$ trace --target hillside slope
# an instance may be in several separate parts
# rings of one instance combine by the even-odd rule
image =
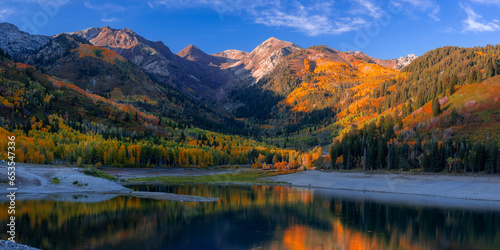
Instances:
[[[131,61],[145,72],[149,74],[155,81],[165,86],[171,86],[184,93],[194,99],[199,99],[206,98],[210,99],[221,96],[220,92],[228,84],[232,84],[232,79],[224,72],[217,67],[203,67],[199,64],[172,53],[170,49],[160,41],[154,42],[150,41],[128,29],[112,29],[107,26],[102,28],[92,28],[72,33],[86,39],[92,44],[96,46],[110,49]]]
[[[48,74],[56,76],[71,81],[81,88],[100,95],[108,95],[117,89],[125,95],[141,95],[151,97],[158,97],[162,95],[163,90],[136,66],[120,55],[108,49],[94,46],[77,36],[70,36],[65,34],[61,34],[41,48],[35,53],[29,56],[26,62],[36,66]]]

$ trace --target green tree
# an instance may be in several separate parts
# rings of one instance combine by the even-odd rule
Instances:
[[[496,141],[490,141],[487,146],[487,158],[485,167],[485,171],[488,173],[494,173],[496,170],[497,172],[498,162],[498,147]]]
[[[432,108],[433,116],[437,116],[441,114],[442,113],[441,108],[440,106],[438,97],[435,97],[432,102]]]
[[[472,69],[471,69],[468,79],[468,84],[472,84],[476,82],[477,78],[477,72],[475,68],[474,68]]]
[[[453,108],[450,116],[450,122],[451,124],[455,124],[458,120],[460,117],[460,116],[455,108]]]

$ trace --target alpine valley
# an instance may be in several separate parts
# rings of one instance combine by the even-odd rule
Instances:
[[[0,147],[7,152],[7,135],[14,133],[17,139],[16,161],[38,164],[61,162],[70,164],[127,167],[150,167],[159,166],[206,167],[230,164],[248,164],[255,168],[306,169],[314,168],[446,172],[476,172],[493,173],[500,172],[498,145],[500,138],[500,45],[470,48],[450,47],[437,48],[419,57],[411,55],[389,60],[381,60],[358,51],[343,52],[323,45],[302,48],[296,44],[271,37],[248,52],[231,49],[209,55],[194,45],[189,45],[175,55],[163,41],[151,41],[129,29],[93,28],[50,36],[29,34],[8,23],[0,23]]]

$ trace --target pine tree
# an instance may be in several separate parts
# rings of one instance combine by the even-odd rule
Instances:
[[[451,81],[450,81],[447,86],[448,90],[448,94],[451,96],[455,91],[455,82]]]
[[[475,83],[475,82],[477,78],[477,73],[474,67],[473,69],[471,69],[468,79],[468,84],[472,84]]]
[[[455,124],[458,120],[460,117],[456,109],[457,108],[453,108],[451,112],[450,118],[450,122],[451,124]]]
[[[491,77],[495,75],[495,69],[493,63],[494,62],[490,62],[488,65],[487,73],[486,74],[486,78],[487,78]]]
[[[376,161],[377,167],[378,169],[382,169],[385,164],[385,160],[387,155],[387,146],[385,140],[384,140],[380,138],[378,143],[377,156]]]
[[[441,108],[440,106],[438,97],[435,97],[432,102],[432,108],[433,116],[435,117],[441,114],[442,113]]]
[[[496,170],[497,172],[498,164],[498,147],[496,141],[491,141],[493,142],[489,142],[487,146],[487,158],[485,167],[485,171],[488,173],[495,173]]]
[[[477,70],[476,79],[476,83],[481,83],[483,79],[483,76],[481,71],[479,70]]]
[[[184,142],[186,139],[186,137],[183,131],[182,130],[179,141],[182,142]]]

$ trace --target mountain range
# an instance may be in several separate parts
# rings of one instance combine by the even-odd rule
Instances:
[[[434,98],[439,97],[442,105],[458,87],[450,87],[481,81],[497,74],[498,58],[494,57],[498,47],[457,48],[447,47],[433,50],[418,58],[414,55],[388,60],[377,59],[359,51],[343,52],[321,45],[303,48],[295,44],[272,37],[261,43],[250,52],[231,49],[210,55],[192,44],[175,54],[161,41],[150,41],[129,29],[93,28],[50,36],[31,35],[8,23],[1,23],[0,28],[0,48],[16,61],[33,66],[42,73],[55,77],[86,91],[117,103],[131,105],[160,119],[164,117],[176,123],[220,131],[229,131],[252,136],[259,139],[278,137],[273,143],[284,144],[285,136],[293,135],[308,138],[306,143],[297,141],[296,145],[306,145],[329,144],[333,138],[342,139],[350,130],[364,127],[369,122],[392,113],[394,120],[412,121],[412,124],[398,124],[406,129],[416,129],[415,115]]]
[[[232,90],[256,83],[263,77],[271,72],[286,56],[303,49],[295,44],[272,37],[262,43],[249,53],[231,49],[211,55],[206,54],[194,45],[190,45],[176,54],[172,53],[170,49],[161,41],[150,41],[127,28],[119,30],[107,26],[100,28],[91,28],[67,34],[81,37],[91,45],[110,50],[134,64],[138,67],[154,81],[164,86],[171,86],[193,99],[209,99],[222,102]],[[31,35],[20,30],[12,24],[2,23],[0,29],[2,36],[0,40],[0,47],[17,59],[40,67],[55,68],[61,68],[53,65],[43,65],[55,60],[57,56],[64,56],[60,53],[68,53],[57,47],[58,43],[48,43],[62,34],[51,36]],[[355,58],[393,68],[400,69],[416,57],[412,55],[393,60],[378,60],[359,52],[338,52],[342,57]],[[87,84],[98,88],[105,79],[91,78],[86,78]],[[32,54],[41,49],[36,56]],[[67,68],[60,70],[67,73]]]
[[[432,50],[419,57],[412,55],[389,60],[376,59],[360,51],[344,52],[322,45],[306,48],[271,37],[249,52],[232,49],[209,55],[192,43],[175,55],[163,42],[148,40],[129,29],[93,28],[50,36],[32,35],[4,22],[0,27],[0,125],[0,133],[17,133],[26,147],[17,153],[23,162],[52,163],[55,157],[74,163],[80,157],[84,163],[114,166],[185,166],[190,165],[205,166],[231,164],[283,163],[286,168],[319,166],[336,168],[391,169],[434,171],[459,171],[497,171],[498,145],[500,133],[500,45],[469,48],[448,46]],[[329,157],[322,157],[327,153],[321,147],[330,147]]]

